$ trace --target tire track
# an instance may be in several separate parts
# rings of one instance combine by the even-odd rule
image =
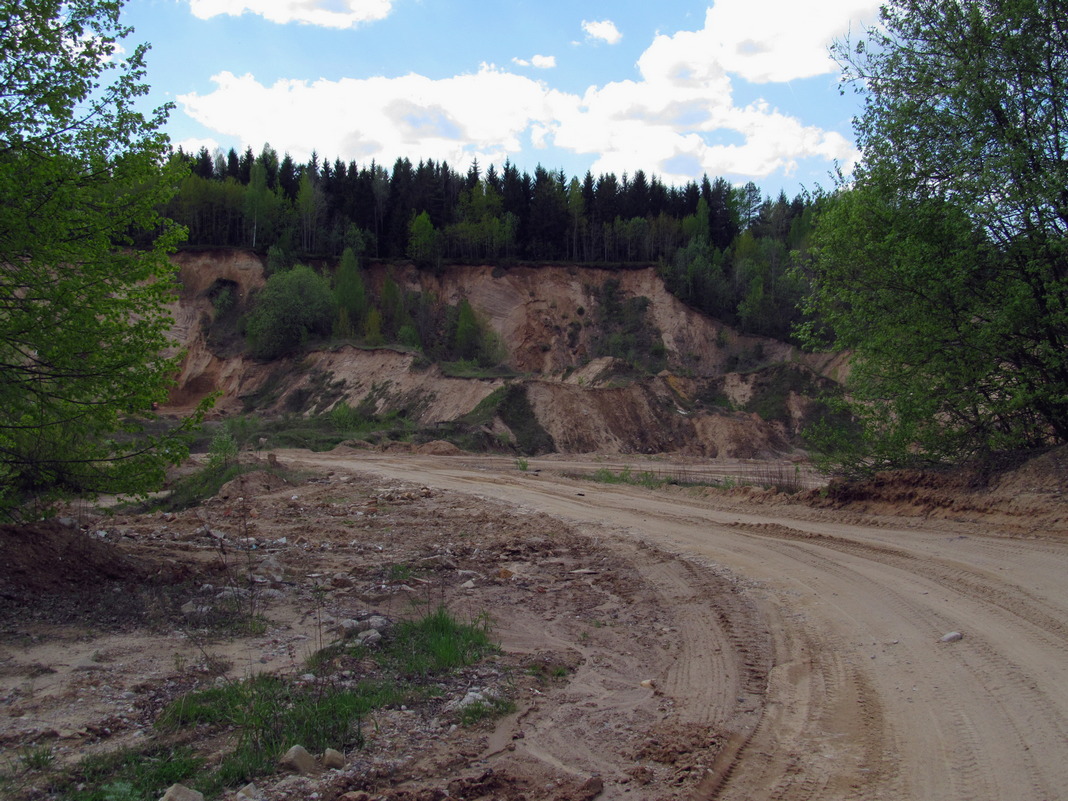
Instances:
[[[957,690],[957,702],[950,696],[930,713],[939,726],[942,757],[950,766],[945,773],[945,785],[937,788],[938,798],[978,799],[1029,798],[1038,801],[1059,797],[1068,779],[1068,768],[1062,760],[1054,764],[1037,762],[1031,750],[1036,745],[1054,745],[1068,742],[1068,730],[1050,697],[1039,690],[1034,679],[1023,666],[1005,656],[981,634],[972,634],[957,648],[951,670],[967,672],[954,683],[977,690],[966,697]],[[950,627],[952,620],[894,589],[883,585],[868,588],[869,594],[877,594],[893,616],[919,624],[929,620],[932,632]],[[870,581],[860,574],[805,546],[782,538],[778,545],[793,550],[793,558],[843,580]],[[993,706],[1002,737],[995,743],[981,737],[967,710],[959,702],[990,719]],[[1030,792],[1019,787],[1001,787],[998,777],[1001,773],[1026,776]],[[899,797],[924,797],[915,787],[911,793],[904,789]],[[990,765],[1000,761],[1006,770],[992,771]],[[861,792],[857,798],[869,798]]]
[[[757,524],[732,522],[731,527],[749,534],[787,541],[803,541],[865,558],[924,577],[982,602],[994,605],[1035,627],[1040,633],[1056,635],[1058,639],[1049,638],[1050,644],[1068,652],[1068,624],[1055,613],[1042,608],[1042,602],[1020,587],[994,587],[996,580],[965,568],[951,565],[943,561],[927,561],[903,551],[823,534],[815,534],[775,523]]]

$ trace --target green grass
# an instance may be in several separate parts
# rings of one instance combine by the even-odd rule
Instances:
[[[431,676],[452,671],[475,663],[500,649],[489,638],[489,620],[484,616],[469,625],[456,621],[444,606],[440,606],[420,619],[398,623],[393,634],[379,651],[376,657],[382,667],[401,676],[410,678]]]
[[[591,475],[592,480],[599,483],[632,485],[641,486],[651,489],[657,489],[672,482],[650,471],[642,471],[635,473],[632,467],[628,466],[623,468],[618,474],[607,468],[600,468]]]
[[[412,695],[411,688],[390,681],[362,682],[354,688],[333,687],[326,683],[299,684],[277,676],[266,674],[188,694],[169,705],[160,716],[156,726],[163,732],[174,732],[202,725],[236,732],[237,744],[209,774],[200,777],[197,788],[204,792],[214,792],[246,782],[275,769],[279,758],[291,745],[299,743],[312,752],[320,752],[329,747],[342,750],[363,745],[362,725],[364,717],[375,709],[407,701]]]
[[[417,702],[433,693],[423,680],[466,667],[499,650],[489,637],[489,619],[483,616],[470,623],[460,623],[442,606],[418,619],[397,623],[378,649],[343,645],[331,646],[308,660],[319,672],[343,655],[359,660],[373,655],[382,675],[351,686],[333,682],[328,675],[311,682],[299,682],[287,677],[265,674],[188,693],[164,708],[155,725],[163,737],[230,733],[232,746],[209,768],[188,749],[176,751],[173,758],[163,760],[158,754],[125,752],[105,762],[86,760],[75,770],[73,786],[93,784],[97,789],[88,794],[62,793],[63,801],[126,801],[159,796],[169,784],[180,781],[212,798],[226,790],[275,771],[279,757],[291,746],[299,743],[313,753],[332,748],[343,750],[362,747],[365,719],[379,708]],[[470,722],[509,713],[511,702],[501,698],[465,714]]]
[[[170,784],[181,783],[216,799],[229,789],[275,772],[279,758],[295,743],[315,754],[331,747],[342,751],[363,746],[366,721],[378,709],[403,704],[414,705],[440,692],[439,677],[472,665],[500,650],[490,639],[488,617],[483,615],[468,623],[459,622],[442,606],[417,619],[397,623],[376,649],[340,642],[312,655],[309,661],[319,678],[313,681],[298,681],[294,677],[264,674],[187,693],[164,708],[156,722],[157,737],[142,749],[128,749],[85,758],[71,768],[56,768],[50,749],[25,749],[0,778],[0,792],[28,780],[46,784],[48,797],[61,801],[150,801],[161,796]],[[471,706],[460,715],[465,726],[514,711],[514,702],[502,697]],[[330,672],[353,667],[371,657],[379,668],[357,683],[336,681]],[[206,760],[191,743],[212,740],[212,757]]]
[[[640,486],[650,489],[659,489],[666,486],[707,487],[722,489],[730,489],[741,486],[755,486],[787,493],[794,493],[804,489],[799,466],[789,467],[776,464],[771,464],[761,470],[753,477],[746,478],[728,477],[718,480],[693,480],[682,473],[667,475],[646,471],[635,472],[633,468],[628,466],[617,472],[607,468],[600,468],[591,474],[565,473],[566,477],[606,484]]]
[[[516,710],[516,704],[511,699],[503,698],[492,698],[480,701],[476,701],[465,706],[460,710],[459,721],[461,726],[468,727],[483,721],[496,719],[512,713]]]
[[[189,746],[170,747],[156,746],[148,750],[137,751],[130,749],[85,758],[70,772],[57,782],[58,796],[66,801],[137,801],[159,798],[171,784],[187,782],[202,769],[202,760],[194,754]]]

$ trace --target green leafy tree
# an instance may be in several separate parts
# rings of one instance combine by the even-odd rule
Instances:
[[[836,51],[846,74],[865,94],[865,110],[855,129],[864,156],[851,184],[842,187],[817,222],[811,312],[830,330],[829,345],[853,351],[850,407],[863,424],[861,437],[840,455],[851,465],[899,463],[915,458],[957,459],[972,454],[1068,440],[1068,60],[1068,33],[1062,3],[1043,0],[926,2],[897,0],[883,7],[882,24],[858,44],[842,43]],[[808,328],[809,342],[819,343],[820,326]]]
[[[439,250],[438,235],[428,213],[424,211],[413,217],[409,225],[407,255],[417,266],[422,268],[435,266],[438,260]]]
[[[122,3],[95,0],[1,0],[0,5],[0,469],[0,513],[13,517],[24,500],[107,492],[140,494],[159,485],[167,462],[177,462],[186,452],[178,433],[152,439],[143,435],[143,423],[154,404],[166,401],[178,360],[165,357],[171,320],[164,305],[173,298],[173,268],[167,257],[185,233],[156,213],[174,193],[185,169],[178,159],[167,163],[168,141],[160,131],[169,107],[145,114],[136,108],[148,89],[144,82],[146,46],[140,45],[123,58],[120,43],[130,31],[118,21]]]
[[[257,298],[247,324],[250,352],[255,358],[272,359],[291,353],[313,338],[329,335],[335,316],[335,299],[326,281],[309,267],[297,264],[292,270],[272,275]]]
[[[454,338],[454,350],[459,359],[474,361],[478,359],[481,353],[482,343],[482,331],[477,318],[467,299],[462,299],[458,305],[456,326]]]
[[[335,288],[339,310],[339,314],[344,313],[348,331],[340,335],[349,336],[355,330],[361,330],[366,317],[368,304],[366,291],[356,251],[349,247],[343,251],[335,280]]]

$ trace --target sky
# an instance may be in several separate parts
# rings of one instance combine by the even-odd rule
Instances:
[[[396,159],[447,161],[456,171],[466,171],[476,159],[482,169],[509,161],[531,174],[537,165],[575,177],[642,170],[673,186],[720,176],[739,186],[751,180],[770,195],[831,187],[836,164],[847,170],[857,157],[851,126],[862,103],[849,86],[841,93],[840,70],[827,52],[832,41],[860,34],[877,19],[878,0],[644,0],[640,2],[590,0],[127,0],[122,21],[135,29],[126,46],[148,41],[149,103],[174,103],[167,129],[174,145],[195,153],[201,148],[260,152],[265,144],[304,163],[314,150],[322,160],[380,164],[389,169]]]

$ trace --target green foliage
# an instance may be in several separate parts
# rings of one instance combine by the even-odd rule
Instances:
[[[272,275],[257,298],[248,318],[247,327],[250,352],[255,358],[268,359],[277,358],[297,350],[312,338],[329,335],[335,312],[334,296],[323,278],[306,266],[298,265],[289,271]]]
[[[407,677],[424,677],[450,672],[477,662],[498,649],[489,636],[489,619],[484,616],[469,624],[462,623],[452,616],[443,605],[419,619],[400,622],[379,654],[379,661],[389,669]]]
[[[463,299],[458,306],[457,319],[454,341],[454,351],[459,359],[468,360],[475,360],[481,353],[481,329],[470,305],[467,300]]]
[[[610,356],[624,360],[635,369],[644,373],[656,373],[663,369],[666,363],[664,346],[659,329],[651,322],[647,313],[650,302],[646,297],[624,297],[618,279],[609,279],[594,291],[597,302],[595,334],[592,338],[591,350],[593,356]]]
[[[361,725],[363,717],[373,710],[388,704],[403,703],[411,693],[394,682],[362,682],[350,690],[323,684],[298,684],[278,676],[262,674],[246,680],[188,694],[171,703],[160,715],[156,725],[166,732],[201,725],[236,730],[238,743],[198,785],[209,792],[242,784],[274,770],[281,755],[297,742],[313,752],[320,752],[329,747],[340,749],[363,745]]]
[[[466,727],[473,726],[483,721],[494,720],[512,713],[517,709],[514,701],[507,698],[492,697],[487,699],[473,702],[464,706],[459,712],[460,725]]]
[[[174,270],[167,257],[185,233],[156,212],[177,189],[185,167],[165,161],[167,139],[160,131],[170,108],[162,107],[146,115],[134,109],[149,89],[144,83],[146,46],[136,46],[124,58],[120,43],[128,31],[119,22],[121,2],[0,2],[0,86],[0,232],[0,407],[0,514],[11,514],[27,498],[44,503],[57,496],[114,492],[139,494],[160,484],[166,464],[183,458],[182,428],[156,438],[144,435],[144,415],[167,398],[178,360],[164,357],[171,320],[165,305],[172,299]]]
[[[504,388],[499,398],[496,411],[501,420],[506,424],[516,437],[516,446],[520,453],[526,455],[535,455],[554,452],[555,444],[551,436],[538,421],[528,397],[526,383],[513,383]]]
[[[351,336],[353,331],[361,331],[368,311],[368,302],[366,290],[361,271],[358,256],[353,248],[345,248],[335,278],[335,289],[339,313],[344,315],[345,324],[340,336]]]
[[[409,226],[409,235],[407,253],[408,257],[420,268],[432,267],[436,265],[439,257],[438,235],[428,213],[424,211],[413,217]]]
[[[1063,150],[1068,123],[1068,36],[1061,4],[1031,0],[1001,4],[900,0],[884,7],[882,28],[852,49],[844,42],[836,52],[849,77],[867,89],[867,103],[856,132],[865,157],[852,182],[827,201],[815,233],[814,289],[808,309],[828,327],[808,326],[807,342],[853,350],[849,408],[861,424],[860,437],[834,443],[842,466],[870,468],[922,459],[957,460],[984,452],[1034,446],[1068,439],[1068,195],[1068,161],[1048,157]]]
[[[189,747],[183,746],[176,748],[159,746],[143,751],[125,749],[87,757],[75,766],[65,779],[57,782],[61,797],[66,801],[139,801],[160,796],[170,785],[187,781],[199,771],[202,761],[194,755]]]

